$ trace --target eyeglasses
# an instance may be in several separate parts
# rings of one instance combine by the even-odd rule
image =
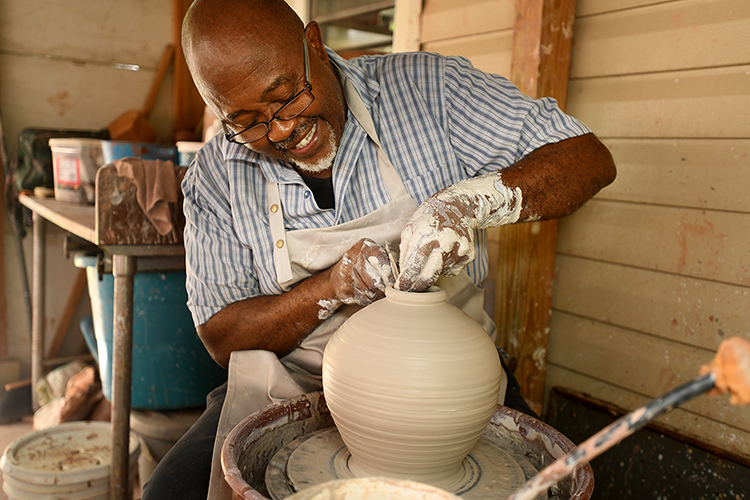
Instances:
[[[252,125],[237,132],[231,132],[226,124],[222,122],[222,129],[227,140],[233,142],[240,144],[245,144],[257,141],[266,136],[270,130],[270,125],[272,121],[277,120],[287,121],[297,117],[308,108],[314,100],[312,92],[312,86],[310,82],[309,61],[308,48],[306,42],[303,36],[304,62],[306,84],[303,89],[288,100],[274,113],[270,120]]]

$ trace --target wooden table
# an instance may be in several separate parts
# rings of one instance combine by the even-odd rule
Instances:
[[[110,477],[110,499],[121,500],[132,500],[132,490],[129,478],[129,443],[131,398],[133,284],[134,276],[138,270],[144,271],[184,269],[184,248],[182,244],[152,244],[148,243],[114,244],[115,240],[106,236],[107,228],[102,226],[102,221],[110,219],[103,217],[99,201],[96,206],[71,204],[48,198],[39,198],[21,194],[19,198],[20,203],[32,211],[33,232],[32,277],[32,359],[31,368],[33,385],[44,376],[43,369],[45,312],[44,308],[45,294],[44,280],[45,270],[45,227],[47,221],[97,246],[104,252],[105,258],[111,258],[114,283],[113,328],[112,407],[112,446],[113,452]],[[37,405],[36,394],[32,391],[35,409]],[[134,230],[129,233],[136,236],[142,232]]]

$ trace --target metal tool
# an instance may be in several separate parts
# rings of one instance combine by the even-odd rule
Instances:
[[[581,464],[591,460],[643,427],[651,421],[675,407],[703,393],[713,389],[719,394],[729,392],[733,404],[750,404],[750,343],[738,337],[734,337],[723,342],[711,364],[701,368],[702,375],[652,401],[646,405],[622,417],[597,433],[581,444],[572,452],[546,467],[508,498],[508,500],[533,500],[542,492],[571,473]]]

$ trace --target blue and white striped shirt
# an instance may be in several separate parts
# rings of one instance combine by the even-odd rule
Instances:
[[[538,147],[590,132],[585,125],[561,112],[553,99],[534,100],[522,95],[507,79],[476,70],[467,59],[420,52],[362,57],[347,62],[329,50],[330,57],[356,88],[373,119],[383,149],[398,172],[409,194],[418,204],[437,191],[463,179],[504,169]],[[276,280],[272,254],[274,248],[266,211],[266,177],[279,185],[286,230],[329,227],[361,217],[391,201],[378,167],[376,146],[349,110],[333,170],[335,209],[321,210],[299,175],[286,163],[260,155],[242,146],[226,141],[221,133],[213,138],[198,152],[183,182],[188,305],[198,326],[229,304],[251,297],[283,293]],[[480,284],[487,274],[486,231],[477,233],[477,258],[466,269],[474,281]]]

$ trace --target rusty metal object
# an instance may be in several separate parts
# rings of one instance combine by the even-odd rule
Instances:
[[[132,499],[132,485],[129,479],[129,456],[128,447],[130,407],[130,396],[132,361],[132,336],[133,284],[136,271],[136,260],[134,256],[114,255],[113,260],[114,290],[114,310],[121,312],[114,319],[113,342],[112,410],[112,434],[113,452],[111,465],[110,488],[109,498],[116,500]]]

